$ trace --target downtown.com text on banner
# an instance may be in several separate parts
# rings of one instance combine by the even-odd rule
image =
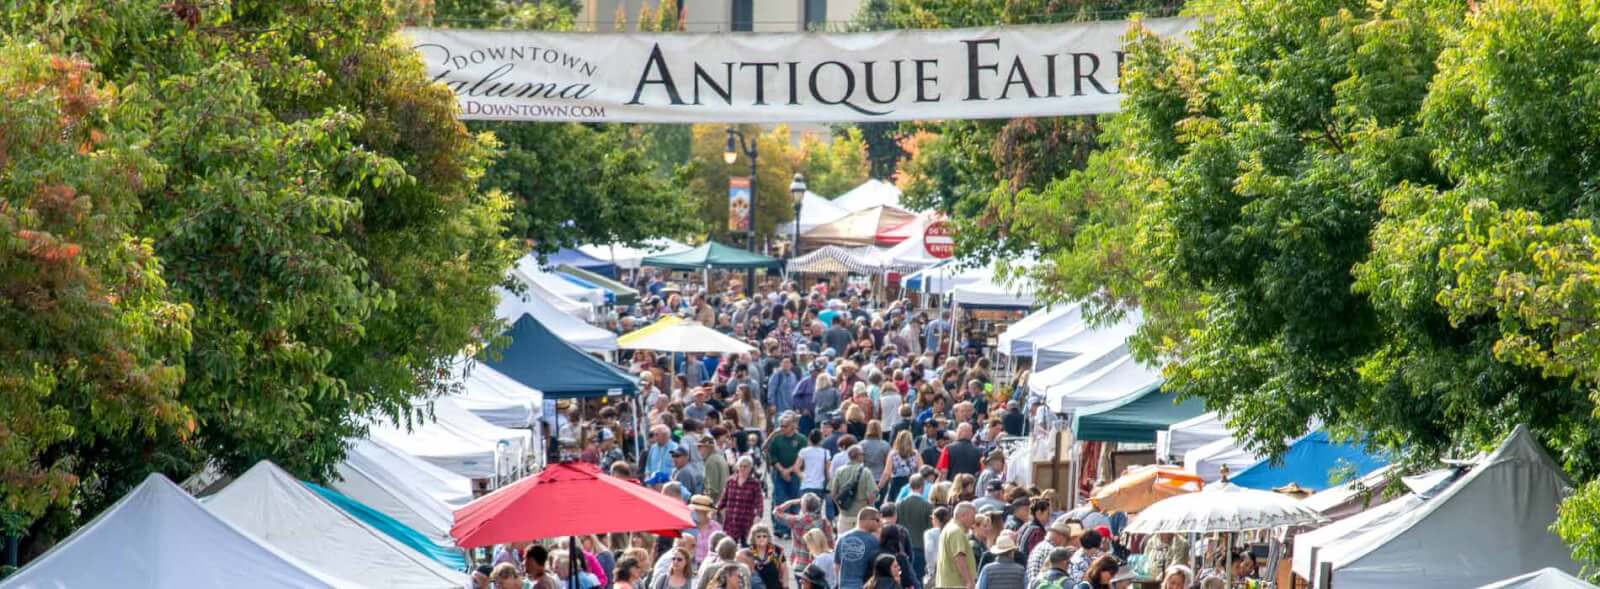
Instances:
[[[682,123],[699,122],[827,122],[966,119],[1095,114],[1119,109],[1118,75],[1129,21],[945,30],[907,30],[867,33],[560,33],[412,28],[407,30],[434,80],[445,84],[459,97],[463,119]],[[1140,24],[1159,36],[1180,37],[1194,25],[1192,18],[1146,20]]]

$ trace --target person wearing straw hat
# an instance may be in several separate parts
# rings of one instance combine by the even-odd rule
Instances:
[[[1005,589],[1025,586],[1025,568],[1016,562],[1015,555],[1019,548],[1016,539],[1015,532],[1007,530],[1001,533],[990,549],[995,558],[981,569],[977,580],[976,589]]]
[[[697,537],[694,557],[696,562],[703,562],[712,548],[709,538],[715,533],[722,531],[722,527],[716,520],[714,516],[716,511],[714,500],[703,494],[697,494],[690,497],[689,506],[696,526],[687,532]]]
[[[1074,522],[1069,523],[1064,516],[1057,519],[1048,526],[1045,539],[1039,542],[1029,553],[1025,574],[1029,587],[1033,585],[1049,567],[1050,555],[1057,550],[1067,550],[1067,560],[1071,557],[1085,531],[1080,525]],[[1066,563],[1063,563],[1064,572]]]

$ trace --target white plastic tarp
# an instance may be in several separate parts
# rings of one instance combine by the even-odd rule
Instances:
[[[508,325],[513,324],[525,314],[531,316],[563,340],[582,350],[593,353],[603,353],[617,350],[617,334],[587,323],[580,317],[562,309],[560,305],[553,304],[541,287],[535,287],[520,295],[505,289],[496,287],[500,300],[496,314],[497,318],[504,320]],[[591,312],[587,305],[578,304],[577,310],[581,313]]]
[[[0,582],[0,589],[50,589],[112,586],[122,589],[166,589],[176,587],[222,587],[250,589],[337,587],[364,587],[331,577],[214,516],[174,483],[159,474],[151,474],[139,486],[37,559]]]
[[[622,269],[638,269],[641,265],[642,259],[649,256],[674,254],[694,249],[690,246],[665,237],[646,241],[641,247],[634,247],[621,244],[592,244],[580,246],[577,249],[592,257],[610,262]]]
[[[441,546],[454,546],[449,530],[453,523],[453,510],[469,503],[473,499],[472,480],[411,455],[381,441],[361,439],[355,441],[346,454],[346,460],[337,467],[338,480],[333,481],[331,487],[342,494],[386,514],[425,535]]]
[[[1383,524],[1363,534],[1324,546],[1317,555],[1317,562],[1331,562],[1338,589],[1392,587],[1399,583],[1415,589],[1449,589],[1478,586],[1547,566],[1570,572],[1579,571],[1570,551],[1549,528],[1556,518],[1558,504],[1573,490],[1570,481],[1523,425],[1516,428],[1493,453],[1457,481],[1420,507],[1387,519]],[[1492,538],[1492,548],[1484,546],[1484,538]]]
[[[1554,568],[1548,567],[1539,570],[1491,584],[1484,585],[1478,589],[1597,589],[1597,586],[1584,581],[1564,571]]]
[[[519,279],[532,282],[553,294],[594,307],[600,307],[606,305],[606,293],[603,289],[586,287],[574,283],[551,272],[546,271],[540,267],[538,258],[533,254],[528,254],[516,262],[515,269]]]
[[[803,195],[800,216],[800,233],[804,234],[815,227],[831,223],[850,214],[852,212],[837,205],[831,200],[812,192],[808,191]],[[775,230],[776,235],[793,237],[794,231],[794,222],[790,221],[778,225]]]
[[[900,207],[901,190],[891,183],[876,179],[870,179],[862,184],[834,198],[831,202],[834,206],[841,208],[848,212],[855,212],[878,206],[887,206]]]
[[[1034,340],[1055,333],[1082,321],[1081,306],[1077,304],[1058,304],[1039,309],[1007,327],[998,337],[999,353],[1006,356],[1029,357],[1033,356]]]
[[[324,500],[274,464],[263,460],[204,503],[208,510],[241,529],[329,575],[362,585],[398,588],[459,588],[466,580],[465,575],[450,570]]]
[[[1227,438],[1231,435],[1217,413],[1209,412],[1175,424],[1163,432],[1158,432],[1157,449],[1158,457],[1182,458],[1191,450],[1221,439]]]

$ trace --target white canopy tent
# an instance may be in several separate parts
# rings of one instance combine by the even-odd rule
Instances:
[[[1572,483],[1523,425],[1516,427],[1493,453],[1477,463],[1472,470],[1415,509],[1390,515],[1365,532],[1322,546],[1306,568],[1314,573],[1323,561],[1331,564],[1338,589],[1390,587],[1398,584],[1419,589],[1441,589],[1477,586],[1549,566],[1568,572],[1580,570],[1569,550],[1549,528],[1556,518],[1558,504],[1572,491]],[[1484,549],[1483,539],[1494,538],[1493,549]],[[1307,549],[1297,543],[1296,552]]]
[[[174,483],[159,474],[151,474],[139,486],[37,559],[0,581],[0,589],[48,589],[112,585],[124,589],[166,589],[174,587],[224,587],[248,589],[360,587],[364,586],[331,577],[237,528],[209,512]]]
[[[1586,582],[1564,571],[1551,567],[1547,567],[1542,569],[1512,578],[1482,586],[1478,589],[1600,589],[1595,585]]]
[[[1035,302],[1032,286],[1025,278],[1009,286],[990,280],[957,285],[951,289],[953,302],[958,306],[985,307],[1027,308],[1034,306]]]
[[[961,268],[955,263],[946,263],[942,265],[927,268],[902,277],[901,286],[910,290],[931,294],[946,294],[957,286],[965,284],[973,284],[989,281],[993,275],[990,267]],[[911,288],[914,283],[917,288]]]
[[[1065,413],[1091,406],[1114,401],[1148,391],[1164,382],[1159,370],[1136,360],[1125,348],[1120,348],[1118,353],[1104,355],[1096,368],[1087,368],[1073,377],[1047,388],[1045,394],[1047,407],[1058,413]]]
[[[1051,334],[1042,334],[1033,341],[1034,351],[1033,360],[1034,378],[1068,360],[1083,355],[1109,349],[1125,344],[1127,339],[1136,333],[1143,320],[1142,311],[1134,309],[1112,324],[1104,325],[1095,325],[1087,321],[1082,321],[1068,325]],[[1045,379],[1060,378],[1055,373],[1045,374]]]
[[[400,588],[459,588],[466,580],[466,575],[451,570],[371,527],[320,497],[274,464],[262,460],[204,503],[208,510],[239,528],[327,574],[361,585]]]
[[[870,179],[860,185],[834,198],[831,204],[848,212],[855,212],[878,206],[887,206],[900,207],[900,199],[903,192],[891,183],[877,179]]]
[[[610,262],[622,269],[640,269],[642,259],[649,256],[677,254],[694,248],[668,238],[658,238],[646,241],[642,247],[634,247],[621,244],[593,244],[578,246],[578,250],[592,257]]]
[[[1035,340],[1048,334],[1056,333],[1083,320],[1081,306],[1077,304],[1059,304],[1041,308],[1007,327],[998,337],[999,354],[1010,357],[1032,357]]]
[[[1230,433],[1218,414],[1214,412],[1208,412],[1198,416],[1175,424],[1167,430],[1157,433],[1157,457],[1174,458],[1183,458],[1189,451],[1215,441],[1230,437]]]
[[[504,443],[511,444],[513,453],[519,457],[530,451],[534,440],[531,430],[500,427],[492,424],[464,408],[456,397],[448,396],[435,399],[433,405],[433,412],[437,423],[492,446]]]
[[[454,546],[449,530],[453,523],[453,510],[469,503],[473,498],[472,483],[470,479],[408,454],[393,446],[380,441],[360,439],[355,441],[347,452],[345,461],[337,467],[338,480],[332,482],[331,487],[342,494],[384,513],[428,537],[441,546]]]
[[[868,259],[886,270],[907,272],[930,267],[945,261],[931,255],[926,250],[923,229],[928,221],[925,215],[916,220],[917,227],[908,229],[909,237],[903,241],[887,248]]]
[[[566,342],[587,352],[603,354],[617,349],[617,335],[609,331],[587,323],[578,316],[564,310],[562,304],[551,302],[563,300],[550,298],[542,287],[530,287],[527,293],[519,295],[502,288],[496,287],[500,300],[495,316],[510,325],[525,314],[531,316]],[[580,304],[581,312],[590,312],[589,306]]]
[[[802,199],[800,226],[800,233],[805,233],[816,227],[836,221],[850,214],[851,211],[837,205],[832,200],[807,190]],[[794,234],[795,225],[794,220],[777,225],[775,232],[777,236],[790,236]]]
[[[540,267],[537,257],[531,253],[516,261],[513,274],[520,281],[535,284],[547,292],[593,307],[600,307],[606,305],[606,294],[603,289],[580,286]]]
[[[1208,443],[1185,453],[1183,460],[1184,468],[1194,473],[1207,482],[1220,480],[1222,467],[1226,466],[1232,473],[1238,473],[1245,469],[1262,461],[1264,456],[1249,449],[1231,436]]]
[[[453,380],[459,387],[458,393],[451,397],[461,406],[491,424],[507,428],[528,428],[535,424],[543,412],[543,393],[514,380],[485,364],[458,359]]]
[[[505,449],[499,449],[496,440],[487,440],[441,421],[425,420],[416,423],[409,431],[386,421],[380,421],[371,425],[369,435],[374,439],[390,445],[409,455],[415,456],[453,473],[469,478],[490,478],[496,475],[501,455],[515,451],[510,442]]]
[[[1029,377],[1028,384],[1031,395],[1042,399],[1047,398],[1049,389],[1073,378],[1081,372],[1096,370],[1126,354],[1127,338],[1135,332],[1141,316],[1131,314],[1115,324],[1096,328],[1082,322],[1068,328],[1061,337],[1048,344],[1036,343],[1035,371]],[[1045,368],[1038,368],[1039,357],[1045,353],[1046,348],[1053,348],[1064,359]]]
[[[1391,471],[1397,466],[1391,464],[1377,469],[1358,479],[1347,481],[1342,484],[1320,491],[1305,499],[1304,503],[1331,520],[1340,521],[1389,502],[1383,489],[1388,484]]]
[[[513,320],[520,317],[521,313],[517,311],[519,304],[524,304],[533,299],[537,299],[556,309],[581,321],[586,321],[594,317],[594,309],[591,305],[568,298],[552,291],[519,270],[514,268],[508,271],[508,276],[524,287],[529,297],[510,296],[508,301],[507,291],[500,287],[495,287],[500,299],[497,309],[497,318]]]

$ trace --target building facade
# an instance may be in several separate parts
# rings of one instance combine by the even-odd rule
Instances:
[[[683,20],[688,32],[720,32],[741,31],[764,32],[793,32],[809,30],[839,30],[856,15],[865,0],[678,0],[685,13]],[[577,30],[595,32],[636,31],[641,4],[649,4],[652,12],[659,9],[660,0],[582,0],[577,25]],[[619,5],[627,21],[624,29],[618,26],[616,20]]]

